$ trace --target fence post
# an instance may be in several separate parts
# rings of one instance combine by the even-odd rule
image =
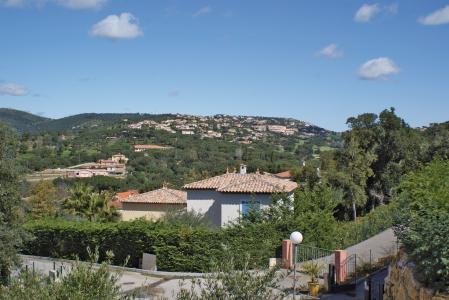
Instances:
[[[282,243],[282,262],[283,268],[288,269],[290,269],[292,266],[292,245],[290,240],[289,239],[285,239]]]
[[[347,257],[347,252],[344,250],[335,250],[334,255],[335,253],[335,260],[336,276],[336,280],[337,284],[341,284],[345,281],[347,273],[346,270],[345,265],[345,261]]]

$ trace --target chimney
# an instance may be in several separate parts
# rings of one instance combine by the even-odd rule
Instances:
[[[247,166],[243,164],[240,164],[240,174],[246,174],[247,172]]]

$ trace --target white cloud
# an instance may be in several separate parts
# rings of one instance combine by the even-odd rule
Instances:
[[[381,11],[380,6],[376,3],[371,5],[367,4],[363,4],[357,11],[353,19],[357,22],[361,22],[363,23],[368,22],[377,14]]]
[[[337,45],[333,43],[325,47],[316,53],[317,56],[321,57],[325,57],[334,59],[341,58],[343,55],[343,51],[338,48],[338,45]]]
[[[135,17],[130,13],[123,13],[119,15],[110,15],[93,26],[90,33],[93,36],[111,39],[115,40],[122,39],[132,39],[143,35],[143,33],[139,26]]]
[[[362,79],[368,80],[372,80],[387,79],[388,75],[395,74],[400,72],[400,70],[395,64],[392,60],[386,57],[381,57],[379,58],[372,59],[366,62],[359,68],[358,72],[358,76]]]
[[[192,15],[194,17],[199,17],[199,16],[211,13],[212,10],[210,6],[208,5],[206,6],[205,6],[201,8]]]
[[[5,84],[0,84],[0,95],[9,96],[24,96],[28,95],[28,92],[25,87],[22,86],[14,83],[3,83]]]
[[[96,9],[100,8],[104,5],[106,4],[107,0],[56,0],[58,4],[71,9]]]
[[[446,6],[424,17],[419,18],[419,22],[424,25],[438,25],[445,24],[449,23],[449,5]]]
[[[24,6],[25,2],[24,0],[0,0],[0,4],[3,6],[8,7],[20,7]]]

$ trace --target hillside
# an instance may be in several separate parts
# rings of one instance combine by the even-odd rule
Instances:
[[[46,118],[23,111],[5,108],[0,108],[0,122],[3,122],[7,124],[21,132],[30,132],[35,133],[70,130],[83,127],[88,127],[111,124],[118,122],[124,119],[133,120],[138,120],[146,117],[156,119],[165,115],[134,114],[108,113],[86,113],[55,119]]]
[[[256,139],[279,135],[306,138],[316,136],[325,136],[332,132],[303,121],[287,118],[279,118],[217,115],[211,116],[197,116],[177,114],[163,114],[157,115],[133,113],[87,113],[70,116],[58,119],[45,118],[21,111],[9,109],[0,109],[0,120],[22,132],[41,133],[45,132],[66,131],[114,125],[137,129],[153,128],[173,133],[177,132],[185,134],[200,135],[201,137],[218,138],[226,136],[236,136],[239,141],[246,142]]]
[[[41,124],[51,121],[50,119],[36,115],[26,112],[12,109],[4,108],[0,108],[0,121],[1,121],[20,131],[33,131],[31,132],[37,131]]]

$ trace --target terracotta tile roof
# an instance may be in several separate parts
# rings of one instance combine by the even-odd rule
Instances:
[[[236,193],[273,193],[290,192],[297,188],[297,183],[289,180],[279,178],[273,175],[269,174],[249,173],[251,174],[230,173],[229,173],[184,185],[184,188],[189,190],[196,189],[211,189],[219,192]]]
[[[113,201],[109,202],[109,206],[112,207],[116,207],[114,208],[121,209],[122,207],[122,201],[127,198],[133,195],[139,194],[140,193],[136,190],[128,190],[130,191],[120,192],[116,193],[115,198]]]
[[[122,202],[127,203],[149,203],[172,204],[186,204],[187,200],[187,192],[183,191],[163,187],[163,188],[144,193],[132,196],[128,198],[123,200]]]
[[[275,176],[281,178],[288,179],[292,178],[292,175],[290,171],[285,171],[283,172],[282,172],[275,174]]]
[[[128,190],[130,191],[121,192],[117,192],[116,195],[116,199],[121,200],[123,200],[133,195],[139,194],[140,193],[136,190]]]

